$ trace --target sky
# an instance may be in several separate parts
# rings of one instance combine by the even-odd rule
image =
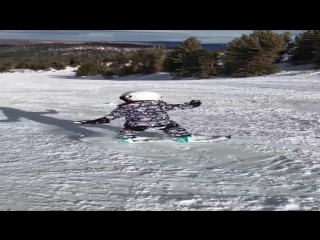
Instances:
[[[226,43],[237,37],[239,37],[243,34],[250,34],[253,30],[0,30],[0,39],[23,39],[42,40],[85,41],[182,41],[192,36],[196,37],[204,43]],[[291,31],[294,36],[305,30],[276,30],[274,31],[280,33],[287,31]]]

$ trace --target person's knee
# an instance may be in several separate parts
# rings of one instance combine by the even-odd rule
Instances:
[[[170,121],[169,125],[167,126],[177,126],[178,124],[174,121]]]
[[[141,131],[145,131],[148,127],[140,126],[131,126],[125,125],[125,129],[127,130],[134,131],[139,131],[137,132]]]
[[[179,126],[176,122],[172,121],[170,121],[170,123],[163,128],[162,129],[162,130],[166,130],[177,127],[178,126]]]

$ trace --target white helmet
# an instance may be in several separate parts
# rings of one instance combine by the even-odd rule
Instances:
[[[128,103],[129,102],[135,101],[152,100],[157,101],[161,99],[163,97],[159,94],[154,92],[148,91],[131,91],[123,94],[119,97],[122,100]]]

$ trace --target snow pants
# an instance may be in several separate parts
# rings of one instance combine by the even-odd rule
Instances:
[[[163,131],[165,133],[169,136],[172,137],[177,137],[190,136],[191,134],[184,128],[180,126],[180,125],[173,121],[171,121],[168,125],[164,126],[134,126],[136,127],[124,125],[124,127],[122,130],[118,131],[118,137],[121,138],[134,138],[138,137],[140,131],[141,132],[146,130],[149,128],[156,128]]]

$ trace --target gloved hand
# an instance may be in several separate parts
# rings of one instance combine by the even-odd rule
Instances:
[[[199,100],[193,100],[188,103],[193,106],[193,108],[199,107],[201,105],[201,101]]]
[[[77,121],[73,123],[80,125],[81,124],[95,124],[97,123],[91,120],[80,120],[82,121]]]
[[[84,120],[73,122],[76,124],[97,124],[97,123],[101,124],[106,123],[110,123],[110,119],[106,118],[107,117],[103,117],[98,119],[92,120]]]

